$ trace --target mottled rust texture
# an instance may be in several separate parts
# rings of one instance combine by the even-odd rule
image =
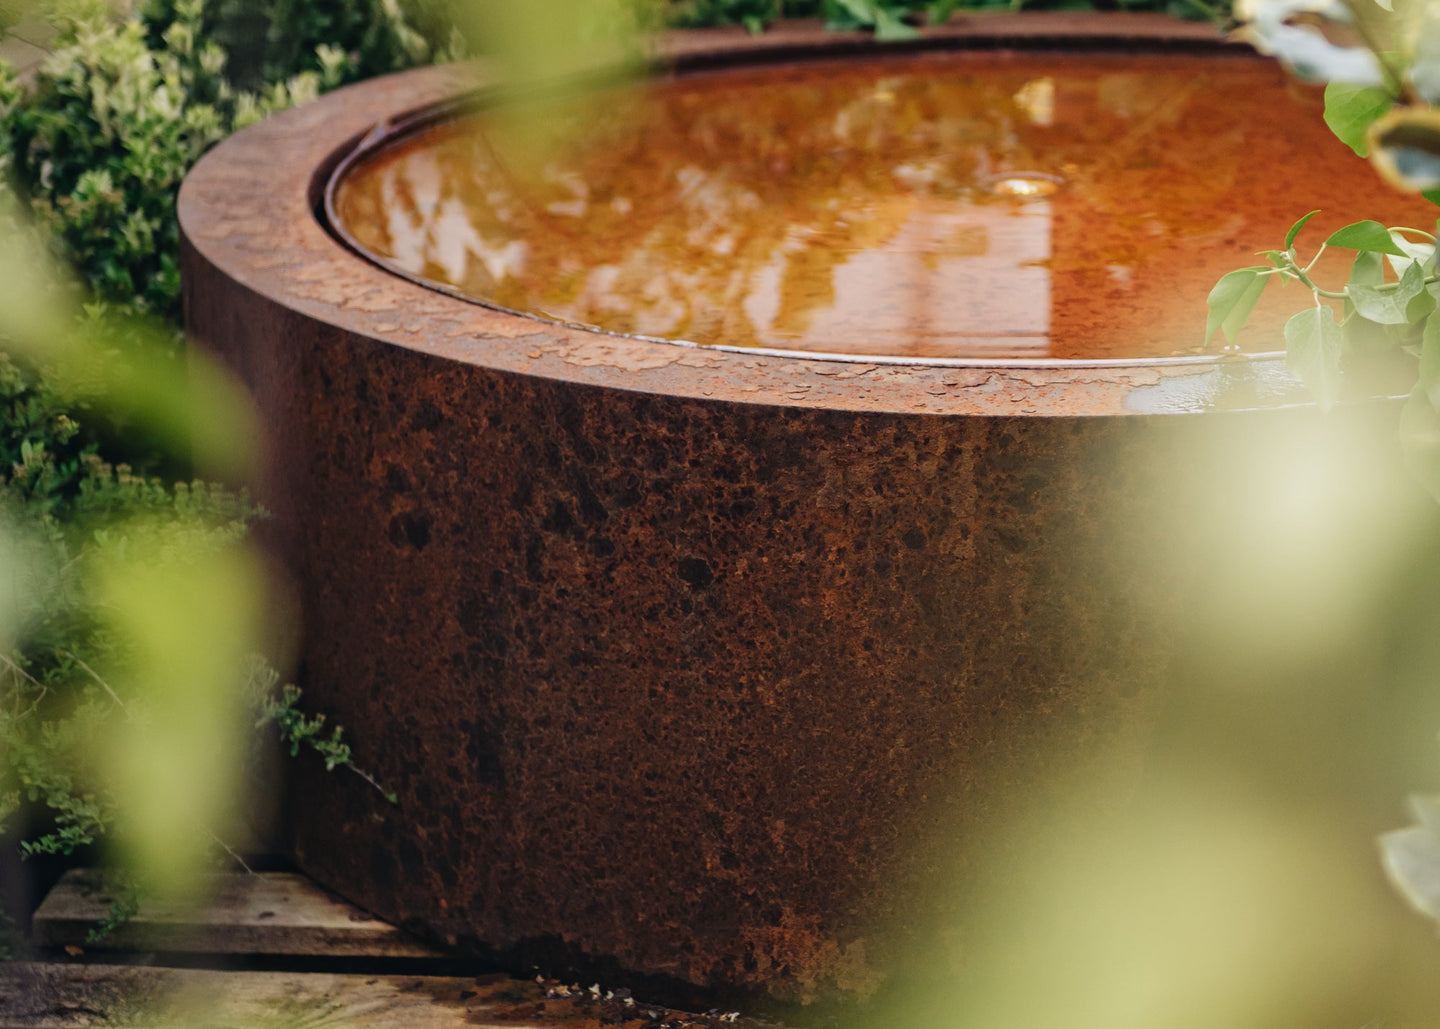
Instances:
[[[344,726],[358,756],[401,799],[392,807],[356,778],[304,771],[296,788],[295,858],[312,877],[388,919],[500,948],[548,935],[634,971],[800,999],[870,994],[928,912],[930,875],[964,862],[1018,792],[1044,795],[1070,759],[1108,749],[1119,768],[1137,760],[1166,658],[1155,627],[1174,594],[1171,582],[1127,574],[1110,557],[1152,535],[1147,483],[1179,418],[1132,413],[1207,409],[1232,392],[1241,406],[1294,390],[1268,365],[1018,369],[861,365],[717,352],[594,336],[488,311],[390,277],[341,249],[312,218],[314,170],[372,122],[456,90],[453,72],[427,71],[349,89],[241,134],[204,160],[181,193],[188,323],[256,389],[269,431],[276,530],[300,587],[305,623],[301,676],[308,701]],[[812,45],[819,35],[789,29],[759,45]]]
[[[926,824],[983,825],[993,780],[1020,774],[1029,745],[1066,730],[1055,763],[1136,727],[1158,669],[1135,590],[1113,591],[1098,567],[1076,576],[1074,554],[1102,564],[1115,523],[1134,514],[1125,480],[1127,426],[1115,420],[939,419],[724,404],[607,390],[499,374],[292,324],[269,337],[307,354],[303,365],[263,392],[311,398],[280,468],[298,501],[298,566],[308,627],[304,674],[310,699],[351,731],[353,744],[402,800],[392,809],[362,785],[320,775],[305,782],[295,850],[303,868],[382,914],[500,945],[547,933],[631,967],[697,982],[766,984],[787,995],[873,986],[875,942],[858,945],[864,927],[911,895],[918,882],[895,867],[908,842],[927,843],[915,860],[939,864],[948,840],[919,838]]]

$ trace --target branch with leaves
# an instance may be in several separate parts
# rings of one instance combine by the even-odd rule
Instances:
[[[1424,230],[1405,226],[1389,227],[1371,220],[1352,223],[1331,234],[1308,260],[1302,261],[1295,246],[1301,231],[1318,210],[1299,218],[1286,235],[1283,249],[1260,252],[1268,264],[1239,269],[1223,276],[1208,295],[1207,344],[1218,330],[1231,345],[1270,281],[1297,281],[1312,293],[1313,305],[1290,318],[1285,327],[1287,367],[1306,384],[1322,408],[1329,411],[1340,394],[1342,365],[1348,355],[1380,345],[1399,347],[1422,359],[1422,370],[1440,377],[1440,320],[1432,319],[1440,292],[1440,277],[1436,271],[1436,236]],[[1311,277],[1320,258],[1328,249],[1354,250],[1348,281],[1336,289],[1326,289]],[[1396,278],[1386,281],[1387,264]]]
[[[1339,396],[1343,372],[1351,355],[1397,349],[1418,358],[1417,382],[1402,413],[1400,433],[1408,464],[1430,493],[1440,501],[1440,323],[1434,316],[1440,296],[1435,257],[1436,237],[1429,229],[1362,221],[1333,232],[1310,258],[1302,261],[1294,244],[1314,211],[1292,225],[1282,249],[1260,252],[1267,264],[1239,269],[1222,277],[1210,293],[1206,343],[1219,331],[1232,343],[1270,280],[1298,281],[1311,293],[1311,305],[1288,320],[1285,331],[1287,365],[1327,411]],[[1236,35],[1279,59],[1301,79],[1326,82],[1324,119],[1336,136],[1373,165],[1381,178],[1394,188],[1440,202],[1440,3],[1432,0],[1241,0],[1234,9],[1241,26]],[[1355,251],[1347,281],[1327,287],[1315,281],[1315,263],[1328,249]]]

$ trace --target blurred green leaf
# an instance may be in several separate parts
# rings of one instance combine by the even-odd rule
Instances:
[[[1352,264],[1349,281],[1352,285],[1357,284],[1369,286],[1377,286],[1385,282],[1384,263],[1384,256],[1372,251],[1359,251]]]
[[[1371,125],[1393,107],[1394,99],[1384,87],[1362,86],[1332,80],[1326,87],[1324,98],[1324,120],[1334,134],[1360,157],[1366,157],[1369,153],[1366,134]]]
[[[1345,6],[1329,0],[1250,0],[1245,9],[1237,12],[1246,21],[1241,30],[1242,36],[1263,53],[1278,57],[1296,76],[1312,81],[1340,81],[1378,87],[1385,85],[1385,74],[1375,56],[1367,47],[1346,45],[1332,41],[1314,22],[1326,16],[1348,23],[1351,19]]]
[[[1432,292],[1423,288],[1407,303],[1405,310],[1406,324],[1413,326],[1423,322],[1427,324],[1431,314],[1436,310],[1437,304],[1436,298]]]
[[[918,38],[921,34],[919,30],[903,21],[897,14],[885,7],[875,7],[875,31],[876,39],[882,41],[900,41]]]
[[[1413,55],[1408,74],[1411,86],[1424,101],[1431,104],[1440,103],[1440,11],[1430,4],[1424,4],[1422,17],[1413,48]]]
[[[1440,318],[1432,318],[1427,321],[1422,335],[1421,352],[1419,366],[1419,388],[1423,390],[1432,407],[1440,409]]]
[[[926,9],[926,19],[929,24],[936,25],[943,25],[948,21],[952,13],[963,4],[958,0],[931,0]]]
[[[1385,286],[1373,286],[1352,282],[1347,288],[1347,292],[1357,311],[1366,318],[1377,323],[1389,325],[1403,325],[1412,321],[1409,312],[1411,301],[1425,292],[1423,266],[1418,262],[1411,262],[1398,283]]]
[[[1440,414],[1430,400],[1424,384],[1417,383],[1402,408],[1399,427],[1399,436],[1407,467],[1415,479],[1440,503]]]
[[[1343,345],[1342,334],[1329,309],[1313,307],[1294,316],[1286,323],[1285,334],[1287,346],[1286,367],[1306,384],[1323,412],[1329,411],[1338,397],[1340,388],[1340,370]]]

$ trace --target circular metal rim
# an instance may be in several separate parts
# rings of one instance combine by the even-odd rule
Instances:
[[[1314,405],[1301,383],[1286,371],[1284,359],[1228,356],[1189,363],[1125,362],[1110,366],[998,364],[949,366],[741,352],[607,335],[500,312],[414,284],[354,255],[323,223],[323,191],[329,172],[365,138],[403,112],[418,111],[495,82],[482,65],[428,67],[362,81],[270,117],[227,138],[202,157],[181,185],[177,204],[189,311],[218,305],[254,333],[264,334],[282,321],[350,339],[356,347],[390,346],[436,362],[437,373],[535,377],[583,389],[647,394],[670,401],[776,407],[796,413],[913,417],[1064,418],[1196,415]],[[964,45],[1001,50],[1043,46],[1128,52],[1137,46],[1176,53],[1206,52],[1229,59],[1260,60],[1250,48],[1218,39],[1212,27],[1152,14],[1074,12],[972,15],[925,32],[927,46]],[[656,64],[684,70],[793,58],[902,53],[918,47],[879,43],[869,35],[826,32],[818,21],[780,23],[758,38],[736,28],[671,33],[654,44]]]

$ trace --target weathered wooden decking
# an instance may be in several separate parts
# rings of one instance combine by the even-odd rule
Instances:
[[[601,1026],[714,1029],[760,1025],[731,1013],[687,1014],[632,998],[629,991],[493,975],[411,974],[428,964],[442,967],[447,955],[323,891],[302,876],[282,872],[215,876],[209,904],[202,909],[181,909],[152,903],[100,944],[85,943],[87,933],[107,911],[112,894],[103,875],[84,869],[68,872],[35,912],[32,943],[53,958],[0,965],[0,1029],[348,1029],[485,1029],[597,1029]],[[370,975],[316,970],[250,970],[236,967],[274,961],[333,965],[336,958],[362,959]]]

